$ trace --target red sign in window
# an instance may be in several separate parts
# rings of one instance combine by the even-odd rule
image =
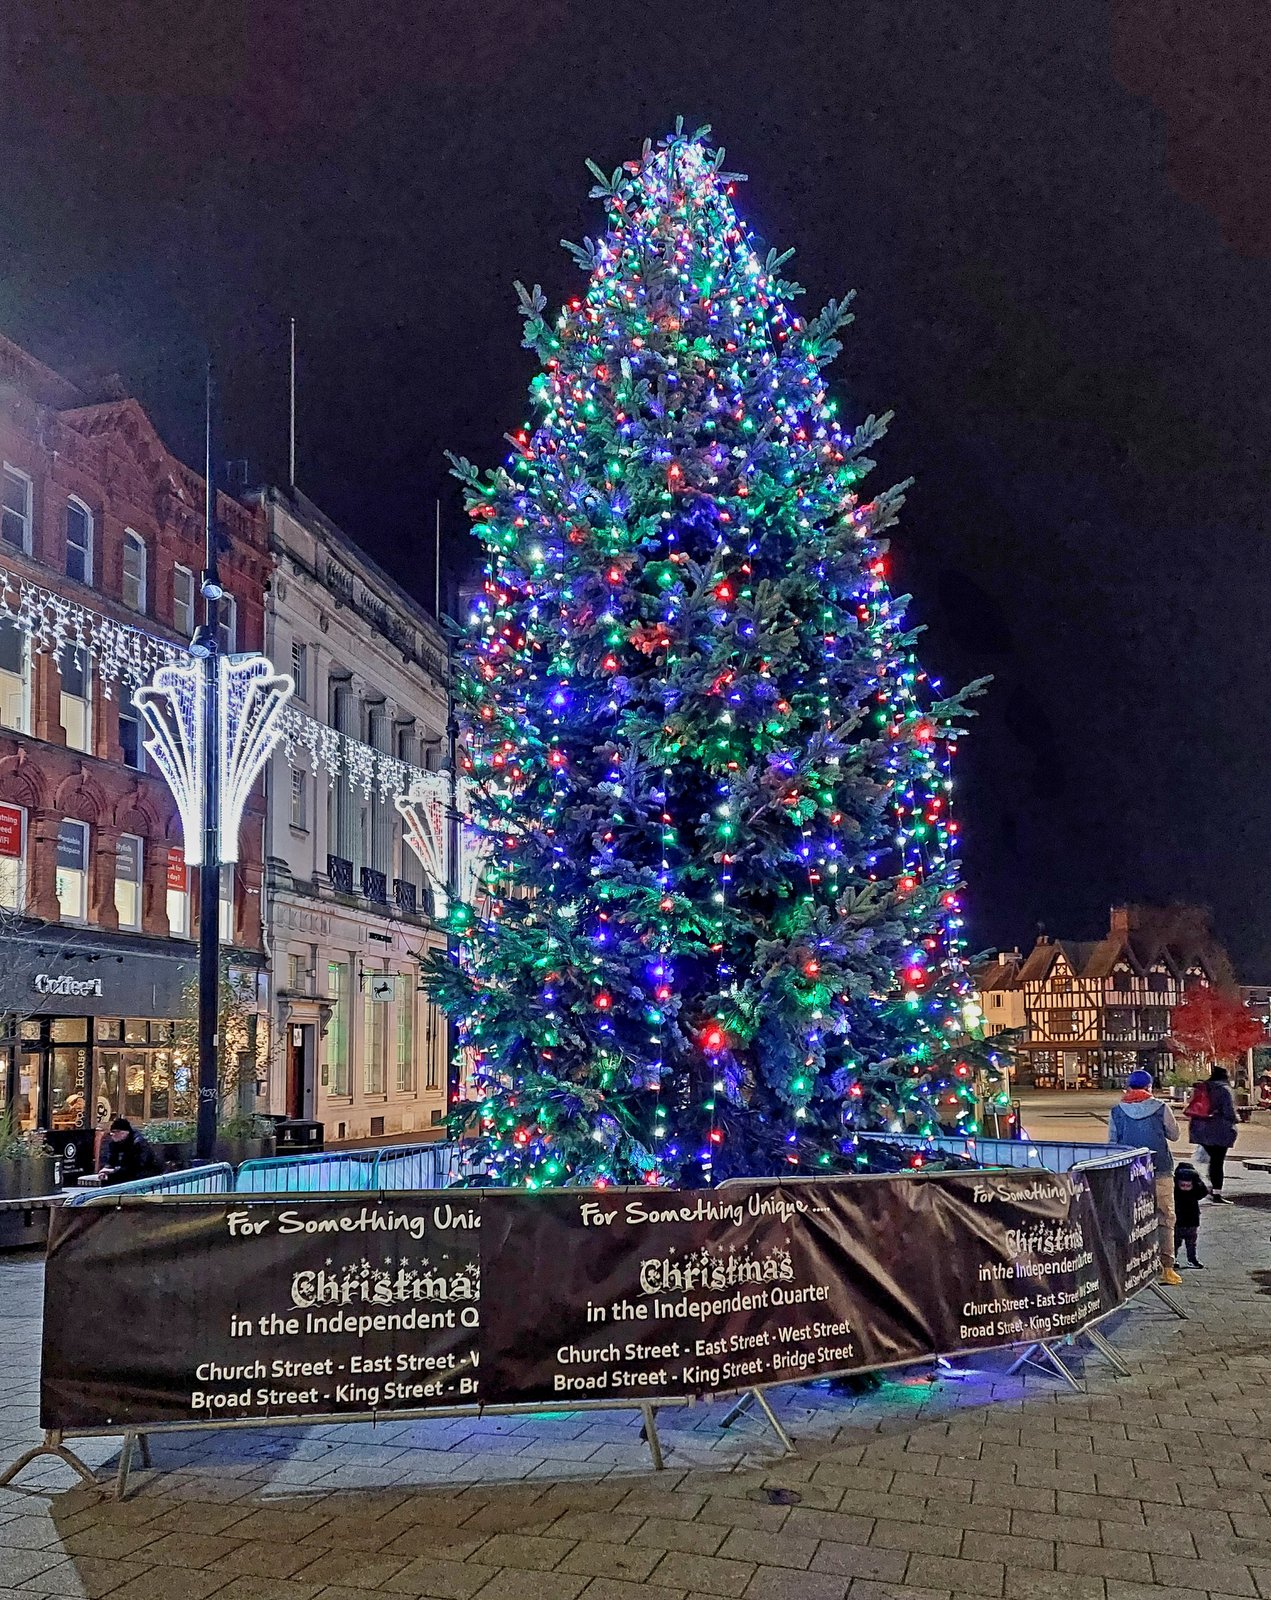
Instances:
[[[23,812],[19,807],[0,803],[0,858],[20,858],[22,854]]]
[[[167,889],[185,893],[187,889],[187,872],[184,853],[182,847],[169,847],[167,864]]]

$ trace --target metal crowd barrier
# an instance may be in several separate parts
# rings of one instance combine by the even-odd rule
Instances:
[[[330,1152],[258,1159],[245,1162],[236,1171],[222,1163],[104,1187],[74,1191],[64,1198],[67,1206],[110,1202],[121,1195],[227,1193],[246,1195],[288,1195],[300,1198],[340,1194],[449,1188],[464,1172],[463,1146],[435,1141],[415,1146],[392,1146],[357,1152]]]
[[[136,1195],[159,1194],[222,1194],[234,1192],[234,1171],[226,1162],[208,1165],[172,1172],[119,1184],[71,1191],[64,1196],[62,1203],[67,1206],[78,1206],[110,1200],[121,1194]]]
[[[969,1157],[983,1166],[1043,1170],[1059,1173],[1093,1164],[1114,1165],[1129,1161],[1139,1152],[1137,1147],[1111,1145],[1106,1142],[1037,1142],[1029,1140],[1008,1140],[963,1136],[936,1136],[931,1138],[909,1134],[864,1134],[859,1137],[863,1144],[875,1139],[917,1150],[930,1149]]]
[[[235,1172],[223,1163],[66,1195],[64,1204],[77,1205],[107,1202],[120,1195],[189,1194],[291,1195],[298,1198],[355,1193],[443,1189],[455,1185],[465,1173],[465,1147],[456,1142],[433,1142],[410,1146],[389,1146],[364,1151],[319,1153],[248,1160]],[[1113,1166],[1129,1162],[1139,1151],[1103,1143],[1050,1143],[970,1137],[862,1134],[862,1144],[875,1140],[890,1146],[962,1155],[985,1167],[1043,1170],[1058,1173],[1094,1165]]]
[[[376,1187],[394,1190],[422,1190],[447,1188],[456,1183],[464,1171],[463,1147],[455,1142],[433,1143],[407,1147],[385,1147],[377,1154]]]
[[[338,1152],[266,1158],[246,1161],[239,1168],[233,1184],[233,1192],[240,1194],[322,1194],[371,1191],[377,1188],[376,1171],[379,1151],[350,1153]]]

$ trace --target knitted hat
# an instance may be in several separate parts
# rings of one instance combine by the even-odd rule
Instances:
[[[1130,1072],[1126,1080],[1128,1089],[1150,1089],[1153,1084],[1152,1074],[1146,1070],[1141,1069]]]

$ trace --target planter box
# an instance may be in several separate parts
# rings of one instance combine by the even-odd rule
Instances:
[[[249,1138],[228,1138],[219,1135],[214,1146],[212,1160],[219,1162],[226,1162],[236,1168],[246,1161],[266,1158],[275,1155],[276,1141],[273,1137]]]
[[[61,1162],[60,1157],[50,1156],[16,1160],[0,1159],[0,1201],[11,1201],[59,1194],[61,1182]],[[44,1245],[47,1240],[50,1209],[45,1205],[25,1210],[20,1208],[0,1210],[0,1248],[14,1248]]]

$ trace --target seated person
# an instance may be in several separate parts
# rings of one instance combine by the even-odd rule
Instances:
[[[142,1135],[134,1130],[127,1119],[117,1116],[111,1123],[102,1166],[99,1175],[104,1184],[122,1183],[158,1174],[163,1171],[163,1165],[156,1151]]]

